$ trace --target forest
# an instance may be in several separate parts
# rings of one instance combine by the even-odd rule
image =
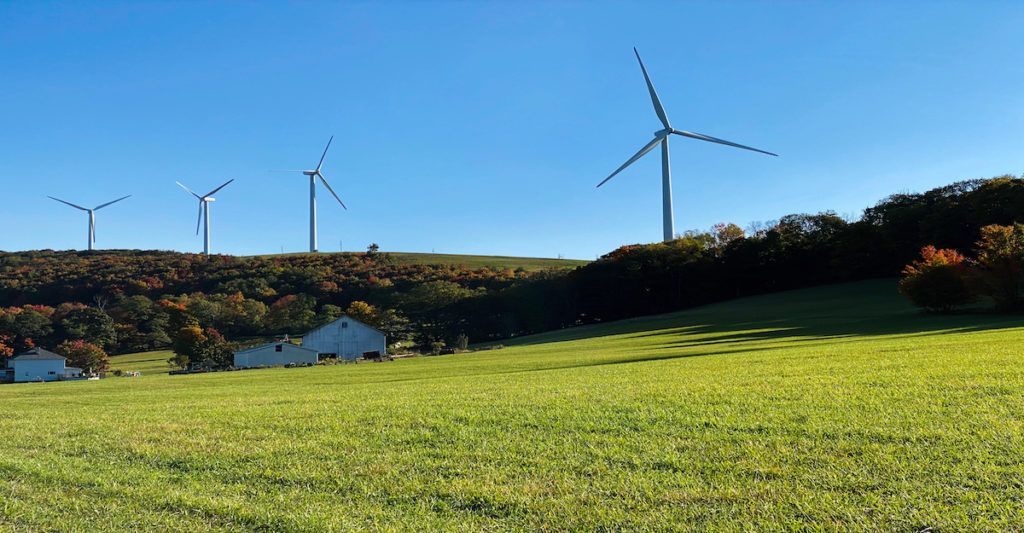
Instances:
[[[366,253],[306,254],[249,257],[209,256],[162,251],[26,252],[0,253],[0,356],[7,356],[33,346],[55,346],[63,342],[83,341],[117,354],[170,347],[182,328],[199,328],[237,343],[303,332],[347,312],[384,330],[398,350],[423,349],[441,342],[496,342],[512,336],[675,310],[743,296],[838,282],[897,276],[929,246],[971,254],[984,226],[1024,222],[1024,178],[1002,177],[962,181],[921,193],[901,193],[886,197],[853,221],[829,212],[790,215],[746,228],[724,222],[706,231],[690,231],[671,242],[620,247],[591,263],[572,269],[529,270],[404,263],[371,246]]]

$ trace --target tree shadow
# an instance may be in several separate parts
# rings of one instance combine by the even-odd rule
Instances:
[[[715,346],[741,343],[783,341],[787,343],[896,335],[922,335],[976,332],[1024,326],[1024,316],[978,312],[944,315],[925,314],[907,304],[895,290],[895,280],[874,280],[806,289],[742,299],[700,307],[684,311],[579,327],[510,340],[508,346],[525,346],[548,343],[621,336],[625,338],[677,337],[681,339],[652,349],[656,350]]]

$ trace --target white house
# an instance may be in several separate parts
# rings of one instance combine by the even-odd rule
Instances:
[[[269,366],[283,366],[289,364],[316,364],[319,359],[319,354],[316,350],[292,344],[288,342],[277,342],[234,352],[234,367],[239,368],[245,368]]]
[[[305,334],[302,339],[302,346],[318,351],[321,355],[331,355],[346,359],[355,359],[369,352],[386,353],[386,337],[384,333],[344,314],[341,318],[317,328]]]
[[[82,373],[81,369],[73,367],[65,367],[66,359],[59,355],[40,348],[35,348],[9,359],[8,364],[9,372],[14,382],[53,381],[68,379],[80,378]]]

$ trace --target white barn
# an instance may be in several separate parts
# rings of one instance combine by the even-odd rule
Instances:
[[[316,350],[323,355],[332,355],[345,359],[355,359],[369,352],[377,352],[382,355],[386,353],[386,335],[381,331],[343,314],[341,318],[317,328],[305,334],[302,339],[302,346]]]
[[[313,349],[296,345],[289,342],[276,342],[234,352],[234,368],[246,368],[270,366],[283,366],[289,364],[316,364],[319,359],[319,352]]]
[[[11,358],[8,362],[8,373],[14,382],[25,382],[54,381],[81,377],[82,370],[74,367],[66,367],[66,358],[52,352],[39,348],[35,348]]]

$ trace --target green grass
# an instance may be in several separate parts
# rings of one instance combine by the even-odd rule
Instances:
[[[174,354],[169,350],[163,350],[159,351],[155,351],[124,355],[111,356],[111,370],[134,371],[139,371],[145,376],[157,374],[166,374],[175,367],[169,366],[168,359]]]
[[[383,363],[50,384],[0,386],[0,529],[118,530],[133,529],[214,530],[575,530],[710,529],[1008,530],[1024,528],[1024,320],[992,315],[922,316],[906,306],[895,293],[892,280],[821,288],[736,301],[678,313],[522,338],[503,350]]]
[[[480,268],[484,267],[499,268],[523,269],[529,271],[540,270],[552,268],[572,268],[585,265],[590,262],[586,260],[568,259],[497,256],[438,254],[398,252],[386,252],[393,258],[403,263],[418,264],[442,264],[459,265],[472,268]]]
[[[448,265],[463,266],[468,268],[519,269],[530,271],[552,269],[573,268],[587,264],[589,260],[546,258],[476,255],[400,252],[381,251],[399,262],[408,264],[425,265]],[[309,252],[261,255],[256,257],[265,257],[303,255]],[[355,252],[318,252],[322,253],[340,253],[351,254]]]

